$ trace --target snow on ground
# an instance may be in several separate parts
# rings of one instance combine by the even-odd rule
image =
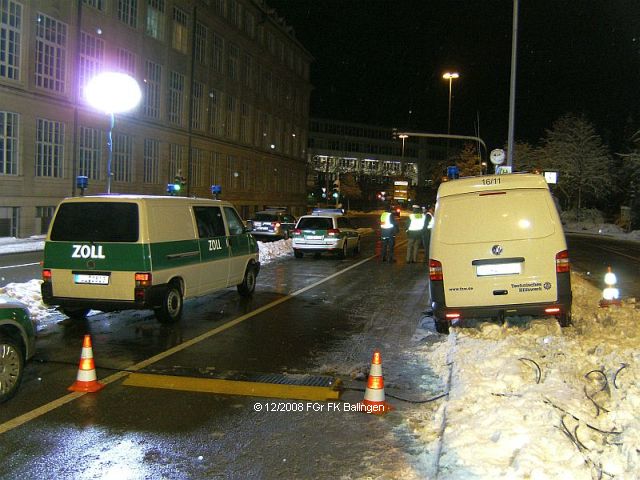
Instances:
[[[417,458],[417,471],[429,471],[437,465],[439,479],[572,479],[613,478],[627,480],[640,480],[640,310],[634,299],[628,299],[619,306],[599,308],[601,292],[576,273],[572,277],[574,326],[562,329],[551,319],[508,318],[504,326],[486,321],[453,329],[446,340],[434,342],[433,321],[424,318],[414,337],[416,353],[436,372],[450,393],[441,401],[432,424],[406,417],[403,428],[413,428],[413,433],[424,442],[425,449]],[[65,317],[45,307],[40,298],[40,279],[25,283],[8,285],[0,291],[27,304],[40,329]],[[291,240],[259,243],[261,262],[265,264],[291,253]],[[639,239],[638,232],[623,234],[617,227],[602,225],[590,227],[567,225],[571,230],[634,239]],[[0,253],[19,251],[18,242],[0,240]],[[37,244],[42,239],[29,239],[29,245]]]

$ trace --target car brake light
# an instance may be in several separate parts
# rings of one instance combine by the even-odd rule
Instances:
[[[300,235],[302,233],[301,230],[296,228],[291,232],[295,235]]]
[[[340,234],[340,230],[338,229],[331,229],[327,230],[327,235],[331,236],[335,236]]]
[[[138,287],[148,287],[152,285],[152,274],[150,273],[136,273],[135,276],[135,286]]]
[[[282,225],[278,222],[272,222],[272,226],[275,228],[278,228]]]
[[[45,282],[51,282],[52,277],[52,273],[50,269],[46,269],[42,270],[42,280]]]
[[[556,273],[566,273],[570,272],[570,264],[569,255],[567,250],[564,250],[556,254]]]
[[[429,261],[429,275],[430,281],[442,281],[443,279],[442,266],[441,262],[431,259]]]

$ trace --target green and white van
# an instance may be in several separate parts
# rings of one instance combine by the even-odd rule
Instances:
[[[431,303],[437,330],[445,334],[452,323],[463,322],[465,318],[491,317],[501,319],[507,316],[549,315],[557,317],[561,327],[570,325],[572,299],[569,256],[562,224],[548,186],[543,176],[535,174],[504,174],[462,178],[442,183],[439,187],[430,244],[430,287]]]
[[[83,318],[90,309],[105,311],[132,309],[153,309],[160,322],[174,322],[181,317],[184,299],[204,295],[235,285],[241,295],[248,296],[253,293],[260,266],[257,243],[249,232],[232,204],[217,200],[164,196],[121,195],[99,195],[64,199],[58,206],[47,236],[44,249],[42,296],[47,305],[58,306],[61,311],[72,318]]]

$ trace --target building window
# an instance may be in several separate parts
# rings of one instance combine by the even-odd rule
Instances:
[[[50,223],[53,218],[55,212],[56,206],[36,206],[36,219],[39,219],[39,226],[36,222],[36,234],[46,234],[48,230]]]
[[[129,135],[121,134],[115,134],[113,140],[113,170],[112,172],[114,181],[123,182],[132,182],[132,171],[133,137]]]
[[[136,55],[132,52],[118,47],[117,52],[117,64],[118,68],[121,72],[126,73],[132,76],[135,76],[136,70]]]
[[[245,103],[241,103],[240,126],[240,140],[246,144],[250,144],[252,136],[251,133],[251,117],[250,106]]]
[[[264,98],[269,101],[272,100],[273,84],[273,77],[271,72],[264,70],[263,73],[263,78],[262,87]]]
[[[188,17],[186,13],[178,7],[174,7],[173,14],[173,30],[172,45],[174,49],[186,54],[188,50]]]
[[[192,162],[190,175],[191,177],[190,181],[190,185],[196,187],[203,185],[203,167],[204,161],[203,161],[205,153],[203,150],[196,148],[192,148]]]
[[[36,86],[42,88],[56,92],[64,93],[65,89],[66,69],[66,45],[67,25],[43,14],[39,13],[37,18],[36,39],[36,59],[35,80]]]
[[[215,13],[222,18],[225,18],[225,1],[227,0],[213,0],[213,5]]]
[[[161,80],[161,65],[152,62],[147,60],[145,64],[144,93],[144,98],[143,111],[146,116],[157,119],[160,119],[160,102]]]
[[[204,95],[204,84],[194,81],[193,88],[192,100],[191,125],[193,129],[202,130],[205,128],[204,121],[204,107],[203,103]]]
[[[229,138],[236,138],[235,124],[236,118],[236,98],[228,94],[226,97],[226,111],[225,132],[225,136]]]
[[[223,73],[224,61],[224,39],[219,35],[213,32],[213,39],[212,46],[213,44],[212,55],[212,65],[215,71],[219,73]]]
[[[248,38],[254,39],[255,35],[255,18],[253,14],[245,10],[244,21],[244,29],[245,33],[250,37]]]
[[[105,4],[106,0],[82,0],[85,5],[92,7],[98,10],[103,11],[105,10]]]
[[[164,40],[165,22],[165,0],[147,0],[147,12],[145,33],[153,38],[161,41]]]
[[[0,1],[0,77],[15,80],[20,80],[20,73],[22,14],[22,8],[21,4],[8,0]]]
[[[246,87],[252,87],[252,82],[253,58],[250,54],[243,54],[243,63],[242,68],[243,72],[242,79],[243,85]]]
[[[182,171],[184,156],[185,146],[176,144],[170,144],[170,152],[168,174],[169,182],[173,182],[177,175],[182,175]]]
[[[184,96],[184,92],[185,76],[175,72],[171,72],[170,76],[169,95],[169,103],[168,107],[169,121],[176,125],[183,126]]]
[[[86,176],[91,179],[97,180],[100,178],[101,142],[101,133],[96,129],[81,126],[79,130],[79,162],[77,174]]]
[[[0,237],[19,237],[19,230],[20,207],[0,207]]]
[[[209,132],[214,135],[220,136],[224,136],[224,112],[222,108],[222,97],[220,91],[212,90],[209,95]]]
[[[228,50],[228,75],[231,80],[237,80],[238,76],[238,66],[239,48],[235,45],[229,43]]]
[[[127,25],[133,28],[137,28],[137,0],[118,0],[118,19]]]
[[[79,84],[82,91],[86,85],[91,79],[102,71],[104,63],[104,51],[105,49],[103,40],[81,31],[79,58]]]
[[[240,19],[241,17],[241,12],[240,5],[237,4],[237,0],[228,0],[228,4],[227,9],[228,19],[231,24],[239,28],[241,25]]]
[[[41,119],[37,119],[36,151],[35,174],[38,177],[62,177],[63,170],[64,148],[64,123]]]
[[[160,141],[153,139],[145,139],[144,142],[143,169],[143,182],[146,183],[155,184],[159,183],[159,170],[160,148]]]
[[[0,111],[0,175],[18,175],[18,138],[19,114],[10,112]]]
[[[207,59],[207,41],[208,31],[207,27],[200,23],[196,23],[195,30],[195,58],[200,64],[206,65]]]

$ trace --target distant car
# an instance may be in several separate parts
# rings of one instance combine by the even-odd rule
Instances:
[[[26,362],[33,357],[35,350],[35,340],[36,330],[35,325],[32,321],[27,307],[21,303],[4,296],[0,296],[0,403],[5,402],[15,395],[22,379]]]
[[[356,255],[360,250],[360,234],[353,226],[348,218],[335,211],[326,211],[319,210],[311,214],[300,217],[292,234],[292,244],[295,258],[302,258],[305,253],[314,253],[317,257],[323,252],[337,253],[342,259],[346,257],[351,250]]]
[[[251,233],[257,237],[264,237],[288,239],[291,235],[291,231],[295,226],[297,218],[285,210],[276,209],[272,210],[267,210],[256,212],[249,222],[251,226]]]

